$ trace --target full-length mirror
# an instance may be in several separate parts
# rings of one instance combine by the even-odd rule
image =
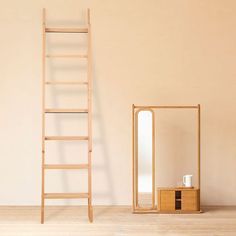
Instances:
[[[154,208],[155,200],[155,190],[154,185],[155,187],[154,168],[154,143],[155,145],[154,138],[154,114],[152,110],[138,110],[135,117],[136,129],[136,145],[135,149],[136,149],[135,155],[136,171],[136,208],[147,208],[151,209]]]

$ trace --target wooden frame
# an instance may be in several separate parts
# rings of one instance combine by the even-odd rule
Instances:
[[[151,208],[140,208],[137,203],[138,201],[137,193],[138,173],[137,168],[138,170],[138,160],[137,151],[138,147],[137,140],[137,116],[139,112],[145,110],[152,111],[154,116],[154,110],[159,109],[192,109],[197,110],[197,125],[196,123],[197,131],[197,185],[197,189],[199,189],[199,207],[200,205],[200,185],[201,180],[200,176],[201,160],[201,121],[200,104],[196,105],[186,106],[174,106],[170,105],[160,106],[146,106],[134,105],[133,103],[132,108],[132,177],[132,182],[133,186],[132,190],[133,198],[133,208],[132,206],[133,213],[159,213],[156,206],[152,205],[155,207]],[[154,162],[152,163],[155,163],[155,145],[153,145]],[[156,175],[155,171],[155,167],[154,165],[152,169],[153,171],[152,175],[154,176]],[[155,189],[151,196],[155,196]],[[155,132],[154,130],[154,135],[153,140],[155,140]],[[153,126],[154,128],[155,126],[155,121]],[[154,182],[155,184],[155,179]]]
[[[146,209],[150,210],[154,210],[155,208],[155,114],[153,110],[149,108],[144,108],[146,109],[138,109],[135,114],[135,121],[136,127],[135,125],[136,140],[136,144],[138,141],[137,142],[138,134],[138,127],[137,129],[138,123],[138,116],[140,112],[145,111],[151,112],[152,116],[152,207]],[[140,209],[138,202],[139,202],[138,195],[138,145],[135,145],[134,150],[136,156],[137,158],[135,163],[134,161],[134,173],[136,177],[135,176],[134,183],[134,190],[136,194],[134,205],[135,210],[136,209]]]
[[[88,198],[88,213],[89,221],[93,222],[92,194],[92,170],[91,172],[92,164],[92,94],[92,62],[91,39],[90,9],[87,10],[87,26],[79,28],[46,28],[46,11],[47,10],[43,9],[42,24],[42,164],[41,168],[42,174],[41,199],[41,223],[44,223],[44,217],[45,199],[59,199],[84,198]],[[88,193],[45,193],[45,170],[56,170],[54,169],[67,170],[73,170],[88,169]],[[87,85],[87,90],[88,98],[87,103],[88,109],[56,109],[52,108],[48,109],[45,104],[45,86],[64,85]],[[88,142],[88,163],[82,164],[66,164],[68,165],[60,164],[45,164],[45,141],[84,141]],[[88,136],[45,136],[45,115],[51,113],[68,113],[72,114],[77,113],[88,113]],[[62,58],[87,59],[87,81],[79,82],[81,81],[46,81],[46,58]],[[46,33],[83,33],[87,34],[87,55],[81,55],[77,54],[69,55],[60,55],[62,54],[54,55],[46,54]]]

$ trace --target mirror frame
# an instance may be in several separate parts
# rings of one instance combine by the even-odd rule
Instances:
[[[134,117],[133,121],[134,127],[133,133],[134,135],[135,141],[133,145],[134,150],[133,161],[133,211],[139,210],[137,211],[147,211],[154,210],[156,209],[155,200],[155,161],[156,163],[155,156],[155,114],[153,110],[148,108],[143,108],[145,109],[139,109],[133,113]],[[141,111],[146,111],[151,112],[152,116],[152,193],[151,191],[152,198],[151,207],[143,207],[139,205],[138,188],[138,159],[139,161],[138,152],[138,116]]]

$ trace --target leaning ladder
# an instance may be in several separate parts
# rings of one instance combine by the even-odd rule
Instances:
[[[41,205],[41,223],[44,223],[44,215],[45,199],[71,199],[88,198],[88,213],[89,221],[93,222],[92,196],[91,171],[92,140],[92,96],[91,59],[91,36],[90,13],[89,8],[87,11],[87,26],[82,28],[48,28],[46,25],[46,12],[43,8],[42,37],[42,182]],[[68,170],[75,169],[88,169],[88,193],[45,193],[45,170],[51,170],[54,169]],[[45,96],[45,91],[46,86],[51,85],[83,85],[87,86],[88,99],[87,102],[88,108],[84,109],[50,109],[46,107]],[[88,141],[88,163],[84,164],[71,165],[67,164],[45,164],[45,143],[50,140],[59,141]],[[46,136],[45,127],[45,116],[49,113],[87,113],[88,117],[88,136]],[[87,81],[82,82],[68,81],[50,81],[46,80],[46,57],[58,57],[62,58],[66,57],[73,58],[83,58],[87,59]],[[83,33],[87,34],[87,55],[51,55],[46,54],[46,37],[47,33]]]

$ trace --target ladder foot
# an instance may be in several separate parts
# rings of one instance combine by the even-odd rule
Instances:
[[[88,207],[88,212],[89,222],[92,223],[93,221],[93,210],[92,206],[90,207]]]
[[[42,212],[41,215],[41,224],[44,224],[44,216]]]
[[[44,198],[42,193],[42,197],[41,202],[42,200],[41,205],[41,210],[40,208],[41,212],[41,224],[44,224]]]

